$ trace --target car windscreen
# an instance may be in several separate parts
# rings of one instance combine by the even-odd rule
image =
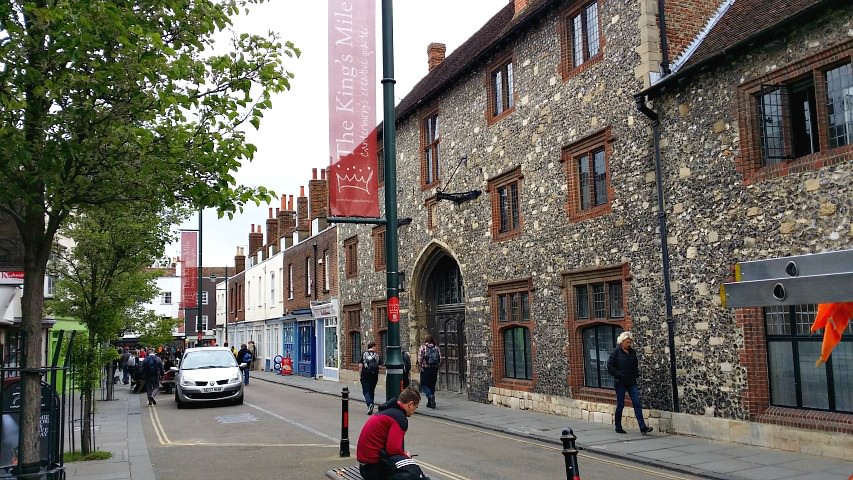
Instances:
[[[234,357],[229,351],[206,351],[202,350],[194,352],[187,352],[184,356],[181,363],[181,369],[184,370],[190,369],[211,368],[233,367],[238,366]]]

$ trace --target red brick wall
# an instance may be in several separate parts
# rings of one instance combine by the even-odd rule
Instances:
[[[337,296],[337,257],[336,253],[337,233],[337,228],[329,228],[308,240],[295,245],[285,251],[282,280],[284,296],[284,307],[289,311],[305,308],[309,308],[311,300],[328,300],[333,296]],[[332,275],[329,291],[324,291],[323,265],[316,262],[322,257],[326,249],[330,254],[330,271]],[[306,294],[305,283],[307,272],[305,259],[311,256],[310,268],[312,269],[311,276],[314,285],[310,296]],[[289,270],[291,263],[293,267],[293,299],[288,299],[289,289]]]

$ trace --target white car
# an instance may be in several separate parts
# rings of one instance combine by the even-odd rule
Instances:
[[[178,408],[182,408],[188,404],[197,404],[220,401],[229,402],[237,405],[242,404],[244,399],[243,378],[240,368],[246,366],[238,364],[230,350],[224,347],[200,347],[196,348],[188,348],[183,355],[179,367],[173,367],[169,370],[176,372],[175,381],[175,401]]]

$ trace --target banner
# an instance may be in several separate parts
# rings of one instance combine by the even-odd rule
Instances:
[[[181,231],[181,260],[182,264],[181,277],[182,299],[181,309],[197,308],[198,284],[198,259],[197,255],[198,251],[198,231]],[[195,315],[190,316],[192,319]]]
[[[379,216],[378,192],[376,110],[375,0],[329,0],[328,44],[329,52],[329,142],[331,164],[329,168],[329,199],[331,216],[367,217],[375,218]]]

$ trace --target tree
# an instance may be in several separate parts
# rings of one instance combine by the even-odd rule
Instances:
[[[51,262],[59,274],[56,284],[56,297],[46,305],[54,313],[79,319],[87,328],[87,337],[73,352],[75,365],[79,371],[76,387],[81,391],[84,415],[81,427],[81,453],[88,454],[93,444],[91,440],[91,422],[94,412],[94,392],[102,380],[103,366],[117,358],[117,352],[110,346],[112,341],[120,336],[128,323],[138,323],[145,319],[141,305],[160,294],[154,280],[159,272],[146,269],[162,251],[169,239],[169,228],[181,215],[162,213],[162,209],[152,209],[152,204],[133,202],[119,207],[113,206],[89,210],[71,217],[66,227],[61,230],[62,235],[73,240],[73,247],[57,246]]]
[[[165,345],[174,339],[173,333],[180,323],[179,318],[158,316],[155,312],[149,310],[144,312],[134,318],[140,319],[135,323],[134,331],[139,333],[139,341],[142,345],[155,346]]]
[[[209,54],[215,35],[231,26],[231,17],[260,0],[162,0],[153,3],[128,0],[94,0],[69,2],[50,0],[10,0],[0,3],[0,186],[0,210],[12,216],[24,243],[24,294],[22,300],[22,328],[26,352],[40,352],[44,273],[57,231],[70,214],[98,206],[159,199],[169,206],[216,207],[221,214],[231,215],[248,202],[269,201],[274,194],[265,188],[238,186],[232,174],[256,152],[241,130],[247,122],[257,128],[265,110],[271,107],[271,94],[288,90],[292,74],[283,65],[284,56],[299,56],[299,50],[272,32],[265,36],[232,35],[230,53],[218,55]],[[26,355],[22,377],[21,429],[25,432],[19,454],[21,472],[38,471],[39,354]]]

